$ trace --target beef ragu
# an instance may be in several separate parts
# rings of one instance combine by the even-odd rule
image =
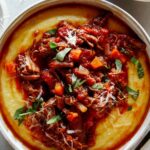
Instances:
[[[12,66],[15,66],[15,72],[17,75],[17,81],[23,88],[25,94],[26,100],[25,106],[18,109],[14,115],[14,119],[18,120],[19,126],[22,122],[31,132],[33,137],[49,147],[53,146],[60,150],[85,150],[94,145],[95,143],[95,134],[96,126],[104,119],[105,119],[114,108],[118,107],[121,113],[132,110],[132,106],[128,105],[128,98],[129,94],[135,100],[138,98],[140,91],[133,89],[128,86],[128,73],[127,64],[129,61],[133,63],[137,69],[137,75],[139,78],[143,78],[144,74],[143,68],[137,56],[137,52],[145,49],[145,44],[138,40],[126,34],[117,33],[109,30],[106,25],[108,20],[113,14],[104,10],[104,13],[94,18],[84,25],[77,25],[65,20],[59,22],[55,28],[43,33],[42,37],[39,41],[35,41],[31,47],[23,52],[19,53],[13,64],[9,64],[7,67],[8,70],[12,70]],[[36,30],[34,37],[39,33]]]

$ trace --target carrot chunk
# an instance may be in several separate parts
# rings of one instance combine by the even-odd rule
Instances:
[[[93,69],[96,69],[103,66],[103,62],[98,58],[100,57],[96,57],[92,60],[91,65]]]
[[[67,115],[67,119],[70,121],[71,121],[75,120],[78,116],[78,113],[72,112],[71,112]]]
[[[72,49],[69,55],[69,56],[72,60],[77,61],[80,59],[80,56],[82,52],[82,50],[78,49],[73,49],[73,51]]]
[[[111,58],[114,59],[120,59],[121,62],[124,63],[128,60],[126,58],[122,53],[121,54],[117,48],[114,48],[111,53]]]
[[[16,73],[16,64],[13,62],[8,62],[10,63],[6,63],[5,66],[6,71],[10,74],[13,75]]]
[[[82,104],[83,103],[78,102],[77,104],[77,108],[83,113],[87,111],[87,107]]]
[[[64,87],[60,82],[56,82],[54,90],[54,93],[57,95],[62,96],[64,92]]]

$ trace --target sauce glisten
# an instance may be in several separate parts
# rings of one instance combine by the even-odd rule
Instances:
[[[62,6],[44,11],[30,18],[15,31],[10,40],[4,48],[8,51],[3,57],[1,76],[1,82],[2,112],[5,119],[15,134],[19,138],[30,146],[42,149],[52,149],[51,147],[62,150],[111,149],[124,144],[127,139],[135,132],[142,121],[148,104],[149,95],[148,90],[150,86],[145,83],[149,81],[149,76],[146,61],[145,44],[137,38],[133,32],[110,12],[85,6],[67,6]],[[20,130],[22,134],[17,135],[16,130]],[[10,78],[12,82],[5,82]],[[70,12],[73,8],[74,12]],[[9,94],[5,93],[9,90]],[[138,119],[134,117],[138,115]]]

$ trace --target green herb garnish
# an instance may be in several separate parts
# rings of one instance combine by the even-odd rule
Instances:
[[[136,91],[132,89],[129,87],[127,87],[128,94],[130,94],[133,99],[136,100],[138,98],[139,94],[139,90]]]
[[[57,46],[57,44],[53,42],[50,42],[49,45],[52,50],[56,50]]]
[[[109,79],[107,74],[105,72],[104,75],[102,78],[102,82],[104,82],[105,83],[110,81],[110,79]]]
[[[131,111],[132,110],[132,106],[128,106],[128,111]]]
[[[27,109],[26,111],[25,107],[20,107],[22,108],[17,109],[14,115],[14,119],[17,120],[18,120],[18,124],[20,125],[23,121],[25,117],[26,116],[30,114],[32,114],[36,112],[39,107],[41,107],[41,103],[43,102],[43,98],[41,96],[40,98],[36,98],[35,102],[33,102],[32,107]]]
[[[57,29],[53,29],[46,32],[50,34],[53,36],[56,34]]]
[[[47,121],[47,124],[53,124],[59,121],[60,119],[61,121],[61,119],[60,115],[57,115],[53,117]]]
[[[72,86],[69,84],[68,86],[68,90],[71,94],[73,91]]]
[[[17,109],[14,115],[14,119],[17,120],[18,120],[18,124],[20,125],[24,119],[24,116],[21,116],[19,115],[25,112],[25,108],[24,107],[20,107],[22,108]]]
[[[43,98],[41,96],[40,98],[36,98],[35,102],[33,102],[32,106],[33,110],[37,110],[40,106],[41,108],[42,101],[43,103]]]
[[[130,59],[133,64],[136,65],[140,62],[134,57],[133,57]]]
[[[72,74],[72,82],[73,88],[75,88],[79,87],[87,81],[85,80],[83,80],[76,77],[75,74]]]
[[[118,59],[116,59],[115,62],[116,68],[118,72],[119,70],[119,73],[122,69],[122,64],[120,60]]]
[[[63,61],[68,52],[72,49],[70,48],[65,48],[65,49],[57,53],[55,59],[59,61]]]
[[[144,70],[139,60],[138,60],[134,57],[132,57],[131,60],[132,63],[136,66],[137,72],[139,79],[142,78],[143,78],[144,74]]]
[[[139,78],[143,78],[144,74],[144,71],[142,66],[140,62],[139,62],[137,66],[137,70],[138,76]]]
[[[72,84],[74,84],[76,82],[77,78],[78,77],[74,75],[76,74],[72,74],[71,81],[72,79]]]
[[[79,87],[86,82],[85,80],[77,79],[74,85],[74,89],[75,88]]]
[[[126,49],[122,47],[120,50],[120,52],[128,56],[131,54],[126,50]]]
[[[96,83],[91,87],[94,89],[100,90],[103,89],[103,85],[100,83]]]

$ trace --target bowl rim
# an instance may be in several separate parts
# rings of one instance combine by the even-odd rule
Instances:
[[[59,0],[55,0],[47,1],[43,0],[41,1],[29,6],[16,16],[15,18],[4,31],[0,39],[0,52],[4,45],[4,44],[9,37],[17,26],[18,26],[25,20],[30,16],[34,14],[39,11],[43,10],[49,7],[56,5],[72,3],[80,4],[84,4],[88,5],[95,6],[98,8],[107,9],[111,11],[118,17],[122,20],[116,13],[120,12],[119,13],[119,15],[123,15],[123,19],[126,18],[129,22],[125,23],[146,43],[148,49],[150,49],[150,38],[146,31],[145,30],[136,19],[127,12],[118,6],[117,5],[105,0],[77,0],[79,1],[73,0],[65,0],[61,1]],[[124,149],[128,150],[136,148],[137,146],[142,140],[149,131],[150,121],[150,112],[148,109],[148,111],[144,119],[144,120],[136,132],[128,142],[123,145],[120,149]],[[0,112],[0,131],[4,137],[9,143],[13,148],[19,150],[20,148],[23,149],[28,149],[22,142],[17,139],[9,129],[5,123]],[[150,61],[150,51],[147,50],[147,53]],[[129,24],[130,21],[130,24],[134,24],[132,28]]]
[[[3,32],[6,28],[8,23],[9,13],[7,6],[5,1],[0,0],[0,5],[2,18],[0,20],[1,31],[0,35],[2,35]]]

